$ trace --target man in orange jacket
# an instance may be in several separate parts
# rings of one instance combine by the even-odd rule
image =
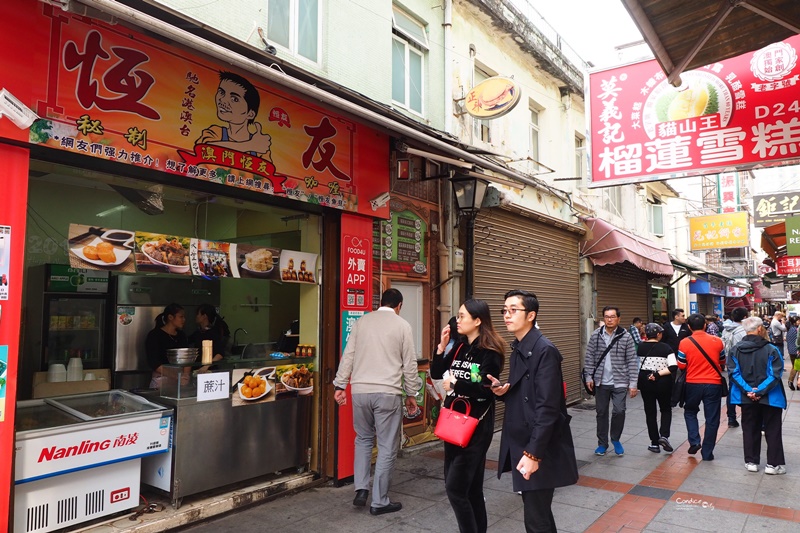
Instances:
[[[682,340],[679,345],[677,360],[678,367],[686,372],[684,416],[690,445],[688,454],[696,454],[700,449],[703,460],[710,461],[714,459],[713,452],[720,420],[720,412],[723,389],[720,371],[725,365],[724,344],[720,338],[705,332],[706,318],[700,314],[691,314],[687,321],[693,335]],[[705,433],[701,444],[697,415],[702,401],[705,419]]]

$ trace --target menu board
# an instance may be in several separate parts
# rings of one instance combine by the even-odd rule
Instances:
[[[168,234],[122,230],[70,224],[70,264],[74,269],[111,270],[126,272],[156,272],[218,278],[224,277],[269,279],[282,282],[316,284],[318,254],[272,248],[262,246],[212,241]]]
[[[315,365],[312,361],[308,363],[276,365],[249,369],[233,369],[232,374],[233,385],[232,403],[233,407],[278,401],[299,396],[312,395],[314,387],[314,373]]]
[[[427,232],[427,223],[421,217],[410,210],[391,211],[391,217],[389,221],[375,221],[373,228],[373,257],[375,262],[383,260],[383,271],[398,272],[422,274],[427,273],[427,259],[425,253],[425,236]]]

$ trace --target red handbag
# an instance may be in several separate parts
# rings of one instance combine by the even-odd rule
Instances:
[[[469,403],[462,398],[456,398],[452,403],[450,408],[441,407],[434,433],[439,439],[449,443],[463,448],[467,446],[470,441],[479,422],[479,419],[469,416],[471,408]],[[453,410],[455,403],[461,401],[466,405],[466,413],[461,413]]]

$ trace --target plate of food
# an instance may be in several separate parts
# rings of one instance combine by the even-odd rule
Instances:
[[[272,390],[272,386],[265,377],[255,375],[253,376],[246,376],[242,382],[238,384],[238,392],[241,399],[249,401],[259,399],[264,397]]]
[[[83,260],[91,264],[99,266],[116,266],[122,264],[131,255],[131,250],[116,247],[112,244],[97,237],[87,244],[82,246],[78,246],[71,248],[71,252]]]
[[[282,374],[281,379],[281,383],[285,386],[287,390],[296,391],[301,395],[310,395],[313,391],[313,373],[307,368],[303,366],[292,369]]]
[[[269,275],[274,268],[275,260],[276,259],[271,251],[263,248],[257,249],[244,255],[245,261],[241,264],[241,268],[254,276],[261,277],[265,277]]]
[[[149,241],[141,244],[141,251],[149,261],[153,264],[166,267],[171,273],[184,273],[188,272],[190,268],[189,257],[189,251],[181,242],[176,239],[168,241],[162,238],[157,241]]]

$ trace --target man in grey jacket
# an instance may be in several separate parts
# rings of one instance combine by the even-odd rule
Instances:
[[[349,381],[352,390],[353,408],[353,423],[356,434],[354,460],[355,506],[365,507],[367,501],[373,441],[377,440],[378,452],[374,475],[371,514],[378,515],[400,511],[402,503],[389,501],[388,491],[399,446],[402,420],[402,391],[406,393],[406,406],[410,415],[418,411],[415,396],[423,386],[418,372],[412,329],[409,323],[399,316],[404,296],[396,289],[388,289],[383,293],[379,309],[360,318],[353,327],[333,383],[335,387],[334,399],[340,407],[346,405],[346,387]]]
[[[613,404],[610,428],[610,439],[616,454],[621,457],[625,452],[620,440],[624,426],[627,394],[632,398],[637,395],[638,360],[633,339],[627,331],[619,325],[621,314],[618,307],[606,306],[603,310],[604,325],[593,332],[588,341],[585,359],[585,368],[587,373],[586,384],[590,390],[595,390],[598,446],[595,451],[595,455],[605,455],[609,444],[609,403]],[[607,351],[606,357],[602,355]]]
[[[737,307],[731,313],[729,321],[724,324],[724,329],[722,336],[726,357],[732,352],[733,347],[737,345],[746,335],[742,322],[747,316],[747,310],[742,307]],[[740,426],[737,420],[736,409],[736,405],[731,403],[731,394],[727,394],[726,400],[728,423],[728,428],[735,428]],[[729,379],[729,387],[732,387],[732,383]]]

